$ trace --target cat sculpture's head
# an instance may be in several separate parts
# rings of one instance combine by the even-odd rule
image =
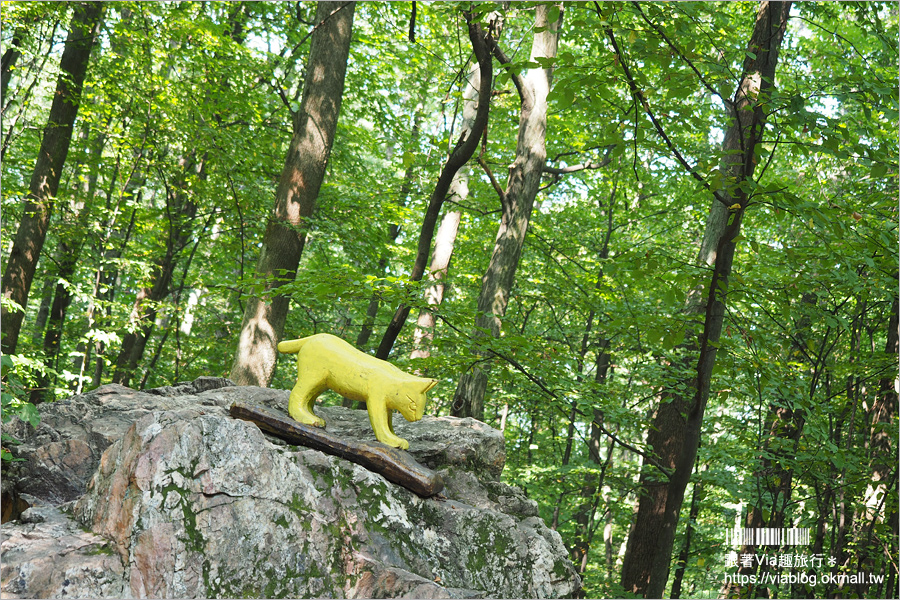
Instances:
[[[402,383],[396,391],[393,398],[393,402],[391,408],[399,411],[407,421],[413,422],[421,419],[424,413],[426,398],[426,392],[433,388],[439,381],[427,378],[414,377]]]

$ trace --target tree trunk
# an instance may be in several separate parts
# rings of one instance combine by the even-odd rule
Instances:
[[[84,232],[89,231],[88,219],[91,213],[91,203],[96,190],[102,153],[106,143],[106,134],[101,132],[90,146],[90,152],[95,158],[90,165],[88,176],[82,185],[81,197],[76,199],[71,209],[73,220],[64,220],[58,228],[60,241],[57,251],[57,282],[43,340],[43,350],[44,360],[47,370],[38,374],[38,384],[31,394],[31,403],[36,404],[46,399],[52,399],[53,395],[47,393],[51,381],[50,370],[58,370],[58,356],[68,309],[73,299],[72,282],[79,263],[79,259],[85,238]],[[87,141],[89,129],[85,128],[83,139]],[[77,176],[81,170],[80,164],[74,170]]]
[[[21,49],[23,40],[27,34],[26,27],[19,27],[14,31],[13,36],[7,49],[3,54],[0,60],[0,98],[5,99],[7,95],[8,86],[11,78],[12,72],[18,60],[21,56]]]
[[[181,275],[179,284],[172,294],[175,307],[176,314],[180,314],[178,307],[187,282],[188,273],[204,233],[209,227],[216,214],[215,208],[208,217],[199,234],[195,236],[195,240],[191,251],[181,267]],[[174,328],[177,341],[182,321],[182,318],[167,319],[170,324],[165,330],[149,363],[144,370],[144,374],[137,389],[144,389],[160,357],[166,341]],[[180,355],[176,352],[176,357],[172,381],[178,381]]]
[[[689,513],[689,518],[686,527],[683,544],[676,565],[676,570],[671,592],[669,597],[673,599],[681,598],[684,575],[686,570],[687,562],[691,555],[691,544],[697,518],[700,511],[700,499],[703,494],[702,485],[701,481],[694,484]]]
[[[435,312],[442,303],[445,291],[445,284],[443,280],[447,275],[461,219],[461,211],[457,209],[447,211],[442,219],[435,238],[435,246],[429,270],[429,278],[432,282],[425,292],[425,299],[430,308],[421,310],[417,319],[411,358],[430,358],[435,324]],[[468,192],[466,179],[468,174],[459,173],[450,189],[451,198],[466,199]]]
[[[60,256],[58,277],[61,281],[56,284],[52,304],[48,314],[47,328],[43,343],[44,363],[47,370],[38,374],[36,388],[32,389],[29,400],[33,404],[37,404],[48,398],[52,398],[52,394],[47,394],[49,385],[52,380],[49,369],[55,369],[66,313],[72,299],[72,295],[65,282],[71,281],[77,262],[77,251],[73,250],[63,243],[60,246]]]
[[[441,208],[456,174],[474,154],[480,138],[480,133],[487,124],[492,80],[492,65],[488,43],[488,38],[479,25],[473,22],[471,14],[465,13],[470,41],[479,66],[481,81],[478,104],[478,113],[472,130],[477,133],[468,136],[462,135],[444,165],[429,201],[423,221],[418,241],[415,261],[409,276],[409,281],[421,281],[424,274],[434,235],[434,231]],[[394,344],[408,317],[411,307],[401,303],[387,327],[376,354],[378,358],[386,360],[390,354]]]
[[[530,68],[524,75],[512,74],[520,96],[520,118],[516,157],[511,167],[506,189],[501,195],[502,217],[487,271],[483,277],[478,301],[474,337],[478,362],[461,376],[454,397],[451,414],[455,416],[470,416],[482,421],[488,369],[484,361],[487,354],[477,346],[487,330],[493,338],[498,337],[524,243],[527,229],[546,159],[547,100],[552,78],[552,68]],[[549,7],[545,5],[536,6],[535,30],[530,60],[555,59],[562,16],[562,7],[558,23],[548,23]],[[510,62],[495,43],[494,52],[505,65]]]
[[[197,214],[198,206],[193,200],[189,191],[188,179],[195,176],[203,178],[204,174],[204,162],[197,162],[196,156],[192,155],[182,160],[177,181],[166,185],[167,212],[169,219],[165,254],[158,259],[154,270],[155,276],[151,287],[142,289],[137,295],[130,319],[132,330],[124,337],[121,349],[116,360],[113,382],[128,386],[146,349],[146,345],[154,327],[158,311],[158,304],[169,295],[179,253],[187,244],[191,236],[192,228],[191,224]]]
[[[885,567],[889,572],[888,590],[897,589],[889,583],[897,577],[896,563],[891,560],[891,556],[896,556],[897,548],[898,517],[897,496],[888,491],[896,488],[896,463],[891,458],[896,459],[896,427],[891,425],[897,422],[898,396],[895,386],[897,380],[896,376],[887,376],[879,381],[879,388],[869,413],[870,429],[867,433],[869,461],[872,477],[864,496],[865,512],[863,519],[869,521],[860,553],[860,570],[873,572],[875,558],[881,550],[873,539],[874,529],[881,514],[893,533],[893,543],[883,549]],[[900,331],[898,327],[900,304],[895,296],[891,306],[885,349],[885,354],[894,355],[892,363],[896,364],[896,357],[900,348]],[[878,510],[879,503],[883,503],[883,510]]]
[[[53,300],[55,287],[52,279],[45,277],[43,283],[41,294],[40,293],[41,301],[35,319],[34,325],[32,329],[32,342],[36,347],[41,342]]]
[[[745,526],[750,529],[765,527],[780,528],[784,526],[785,509],[792,495],[793,469],[789,464],[792,457],[796,456],[797,448],[805,422],[805,411],[799,407],[793,407],[787,398],[779,398],[777,402],[770,404],[763,429],[767,433],[759,448],[760,462],[754,475],[759,496],[752,499]],[[801,296],[800,307],[801,312],[791,346],[791,352],[798,354],[806,350],[810,320],[807,311],[816,305],[817,297],[812,293],[806,293]],[[731,583],[724,589],[728,597],[742,596],[746,594],[767,593],[766,588],[757,589],[754,585],[743,587],[736,583]],[[767,569],[766,565],[741,565],[737,574],[748,576],[756,574],[758,569]],[[739,554],[752,554],[756,552],[756,544],[744,544]],[[809,389],[810,400],[814,398],[815,386]],[[818,380],[817,375],[813,373],[809,379]]]
[[[760,4],[742,72],[742,78],[729,109],[729,123],[723,144],[724,155],[722,171],[730,185],[718,193],[713,202],[698,262],[713,265],[713,272],[701,310],[705,314],[703,330],[699,338],[699,357],[694,377],[687,383],[694,397],[676,397],[662,401],[648,433],[648,442],[659,463],[666,467],[670,477],[651,475],[646,467],[641,483],[639,504],[628,541],[622,575],[622,585],[626,591],[647,597],[661,598],[666,586],[678,518],[699,446],[702,422],[709,395],[712,371],[724,319],[726,294],[735,251],[735,242],[749,195],[742,183],[752,180],[756,164],[755,147],[761,137],[765,124],[764,102],[773,89],[778,55],[787,24],[791,2],[764,2]],[[687,308],[696,305],[697,294],[690,294]]]
[[[613,446],[609,447],[606,460],[602,462],[600,452],[602,433],[600,426],[603,420],[603,412],[599,409],[594,407],[588,446],[588,458],[591,463],[600,466],[600,473],[588,472],[581,487],[579,505],[574,512],[573,519],[576,523],[575,532],[570,548],[571,559],[579,566],[579,572],[583,574],[586,569],[593,536],[594,518],[598,506],[606,471],[611,461]],[[603,243],[597,256],[601,262],[608,259],[613,228],[613,214],[618,184],[617,176],[613,182],[613,187],[605,207],[601,199],[598,206],[600,210],[606,209],[607,225]],[[604,385],[607,381],[611,365],[609,352],[610,340],[601,336],[597,344],[594,381],[597,386]],[[577,364],[578,378],[580,383],[591,340],[594,335],[594,322],[597,317],[596,311],[591,309],[586,322]],[[567,437],[566,455],[568,454],[574,433],[571,424]],[[598,273],[595,288],[600,290],[604,275],[601,268]],[[577,406],[574,400],[572,407],[574,412]]]
[[[873,474],[873,482],[882,482],[886,480],[895,466],[886,458],[897,455],[892,449],[895,443],[896,438],[890,424],[895,422],[898,406],[898,394],[895,387],[896,377],[889,376],[880,380],[878,393],[870,411],[870,418],[871,428],[869,433],[870,463]],[[900,305],[897,298],[893,299],[888,326],[885,353],[889,355],[897,355],[900,348],[900,332],[898,328]]]
[[[134,178],[137,166],[143,155],[138,155],[122,195],[131,194],[135,195],[135,206],[132,210],[127,226],[123,230],[115,224],[120,212],[119,205],[112,202],[116,177],[115,174],[107,189],[106,206],[106,214],[111,216],[104,226],[106,233],[93,248],[94,254],[102,258],[95,272],[92,297],[86,312],[86,323],[88,331],[101,329],[112,320],[112,305],[116,291],[116,283],[119,279],[119,269],[117,261],[124,253],[135,227],[137,214],[136,206],[140,204],[142,193],[141,188],[145,182],[144,177]],[[83,351],[75,366],[79,373],[79,379],[75,392],[81,393],[85,376],[91,359],[92,345],[95,363],[91,379],[91,386],[96,387],[100,385],[106,366],[106,343],[100,339],[92,343],[87,342],[81,350]],[[120,240],[118,247],[113,247],[110,243],[113,238]]]
[[[136,299],[131,318],[132,330],[124,337],[122,347],[117,357],[113,381],[128,386],[146,352],[147,345],[155,327],[159,306],[172,293],[172,284],[180,254],[187,246],[194,233],[193,224],[199,209],[191,189],[191,182],[194,178],[206,180],[206,154],[192,149],[177,160],[176,176],[171,183],[163,179],[166,192],[168,232],[164,254],[156,260],[155,275],[152,287],[141,290]],[[234,42],[241,44],[244,38],[243,19],[243,6],[237,3],[228,18],[229,26],[228,33]],[[216,122],[221,122],[221,116],[215,113],[213,117]],[[145,371],[142,383],[148,378]],[[188,269],[190,258],[184,268]]]
[[[364,322],[356,341],[356,347],[363,350],[366,346],[373,332],[375,322],[380,305],[380,294],[376,289],[373,293],[368,306]],[[411,192],[415,172],[414,166],[411,162],[406,169],[396,202],[398,206],[405,206],[407,198]],[[415,115],[409,143],[410,152],[414,152],[418,146],[423,112],[417,111]],[[388,241],[392,243],[396,242],[401,230],[400,224],[393,223],[388,226]],[[377,274],[384,276],[388,262],[388,250],[385,248],[377,266]],[[358,403],[345,399],[343,406],[348,407],[358,404],[363,407],[364,403]],[[426,102],[427,88],[423,86],[420,98],[422,102]]]
[[[421,310],[418,317],[411,358],[426,358],[430,356],[430,344],[432,340],[435,321],[434,309],[442,303],[444,292],[443,278],[447,275],[461,218],[461,211],[455,208],[446,212],[437,231],[434,249],[428,275],[431,284],[425,292],[425,299],[430,308]],[[465,88],[462,95],[463,101],[461,128],[461,135],[468,136],[481,133],[473,131],[478,109],[478,98],[481,82],[479,65],[475,63],[470,68]],[[449,188],[450,201],[465,200],[468,196],[469,167],[465,167],[456,173]]]
[[[48,229],[53,208],[71,139],[94,39],[99,29],[105,4],[101,2],[85,2],[76,5],[60,64],[60,74],[30,185],[23,214],[2,280],[2,293],[4,301],[12,301],[20,307],[9,308],[5,302],[0,310],[0,319],[3,323],[1,349],[4,354],[14,354],[25,313],[29,293]]]
[[[86,313],[86,334],[101,326],[112,318],[112,303],[115,293],[115,283],[118,279],[118,267],[111,267],[124,251],[135,225],[137,209],[133,209],[129,223],[126,228],[123,241],[117,249],[110,248],[109,243],[112,237],[123,238],[122,233],[116,223],[121,213],[121,204],[126,195],[134,196],[134,207],[139,206],[142,195],[141,189],[147,177],[137,174],[145,153],[147,139],[150,133],[149,121],[145,126],[139,147],[131,150],[133,162],[125,177],[124,188],[114,203],[115,193],[122,167],[122,153],[118,152],[105,192],[105,210],[101,211],[105,218],[102,228],[104,234],[95,238],[92,243],[93,256],[100,257],[94,276],[93,289]],[[106,343],[99,339],[92,342],[85,340],[77,345],[78,354],[73,363],[73,370],[79,373],[74,393],[81,393],[93,350],[96,362],[91,381],[93,387],[99,386],[104,372]],[[114,54],[124,54],[130,38],[125,33],[111,36],[110,48]],[[106,142],[100,139],[96,148],[97,162],[92,168],[93,187],[102,158],[103,147]],[[129,7],[121,7],[119,15],[121,24],[131,23],[134,13]],[[123,116],[123,125],[130,118],[127,114]]]
[[[277,344],[282,336],[289,305],[289,297],[279,294],[278,289],[295,278],[306,237],[303,228],[314,210],[334,140],[342,99],[351,38],[355,1],[341,4],[319,1],[315,21],[317,25],[312,35],[300,110],[293,114],[293,135],[276,192],[275,207],[267,225],[257,266],[257,276],[265,282],[264,296],[248,298],[230,377],[239,385],[267,386],[274,375],[277,359]]]

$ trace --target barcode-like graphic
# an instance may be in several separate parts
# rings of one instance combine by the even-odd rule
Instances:
[[[810,541],[810,528],[736,528],[732,530],[726,530],[726,545],[735,546],[785,546],[808,545]]]

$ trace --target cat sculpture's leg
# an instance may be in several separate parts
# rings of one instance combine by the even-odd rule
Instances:
[[[387,445],[405,450],[409,448],[409,444],[407,440],[399,437],[394,433],[392,425],[392,409],[388,408],[383,397],[375,399],[370,397],[367,402],[367,409],[371,425],[377,439],[381,442]]]
[[[315,376],[316,374],[304,369],[301,363],[298,367],[298,379],[289,397],[289,413],[292,418],[301,423],[325,428],[325,421],[313,413],[312,408],[316,399],[327,387],[324,382],[324,378]]]
[[[393,410],[386,407],[386,421],[387,429],[391,435],[396,435],[394,431],[392,422],[393,416]]]

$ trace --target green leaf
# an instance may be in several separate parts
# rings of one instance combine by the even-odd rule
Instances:
[[[870,176],[874,179],[880,179],[884,177],[887,173],[888,169],[886,164],[879,162],[872,164],[870,171]]]

